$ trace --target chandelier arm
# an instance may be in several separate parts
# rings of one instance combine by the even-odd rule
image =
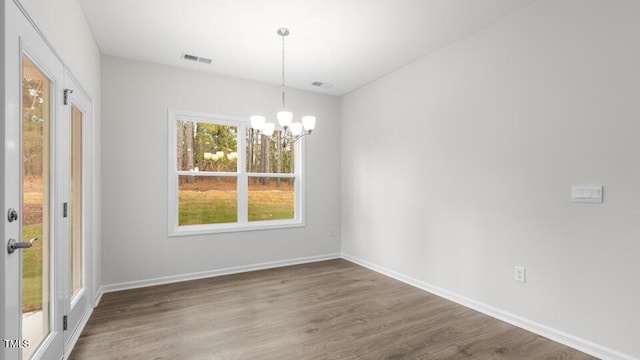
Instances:
[[[262,136],[268,139],[273,142],[277,142],[277,140],[271,136],[269,136],[262,134]]]
[[[292,142],[296,142],[297,141],[303,137],[311,134],[310,130],[305,132],[293,138]]]

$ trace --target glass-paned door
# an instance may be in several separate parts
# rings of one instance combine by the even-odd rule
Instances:
[[[58,123],[62,118],[62,107],[60,94],[65,68],[29,20],[13,1],[4,1],[2,15],[3,58],[2,79],[4,88],[2,145],[4,158],[2,163],[4,175],[2,194],[3,213],[2,230],[4,241],[2,262],[3,272],[1,308],[3,321],[2,335],[4,343],[0,355],[3,360],[33,359],[37,360],[60,359],[63,354],[62,318],[63,304],[59,291],[64,288],[61,267],[60,245],[65,235],[60,233],[59,219],[61,218],[57,153],[59,149]]]
[[[64,333],[65,342],[70,348],[79,335],[79,327],[83,320],[87,319],[91,309],[90,292],[88,279],[92,276],[91,267],[86,265],[91,263],[91,256],[89,236],[90,220],[90,200],[90,168],[90,138],[89,134],[91,130],[91,100],[74,78],[66,72],[64,84],[67,101],[64,112],[65,121],[61,126],[61,138],[67,139],[60,154],[61,172],[65,176],[64,187],[61,191],[69,198],[67,222],[62,224],[69,235],[67,245],[62,248],[65,253],[65,269],[67,288],[64,307],[67,318],[67,329]]]

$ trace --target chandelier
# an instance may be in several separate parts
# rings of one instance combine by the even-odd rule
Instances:
[[[282,110],[277,113],[276,116],[279,124],[282,129],[283,139],[287,140],[290,133],[293,143],[304,136],[311,134],[315,127],[316,117],[311,115],[306,115],[301,117],[301,122],[293,122],[293,114],[286,110],[285,95],[285,37],[290,34],[289,30],[283,27],[278,29],[277,34],[282,38],[282,73],[281,82],[282,104]],[[275,124],[270,122],[266,122],[266,117],[259,115],[255,115],[250,117],[252,128],[272,141],[277,141],[272,136],[275,130]]]

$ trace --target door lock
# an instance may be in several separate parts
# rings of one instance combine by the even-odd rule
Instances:
[[[16,242],[15,239],[11,238],[8,242],[7,246],[7,250],[9,254],[11,254],[17,249],[31,248],[32,247],[34,242],[37,241],[37,238],[33,238],[28,242]]]
[[[18,215],[17,211],[13,208],[10,208],[8,211],[8,215],[7,215],[9,223],[17,220],[18,219]]]

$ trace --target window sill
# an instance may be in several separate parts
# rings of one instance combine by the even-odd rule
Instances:
[[[228,224],[202,225],[189,225],[174,227],[169,230],[168,236],[173,237],[197,235],[242,232],[252,231],[269,230],[303,227],[306,225],[303,221],[295,220],[275,220],[271,221],[257,221],[245,224],[236,224],[238,223]]]

